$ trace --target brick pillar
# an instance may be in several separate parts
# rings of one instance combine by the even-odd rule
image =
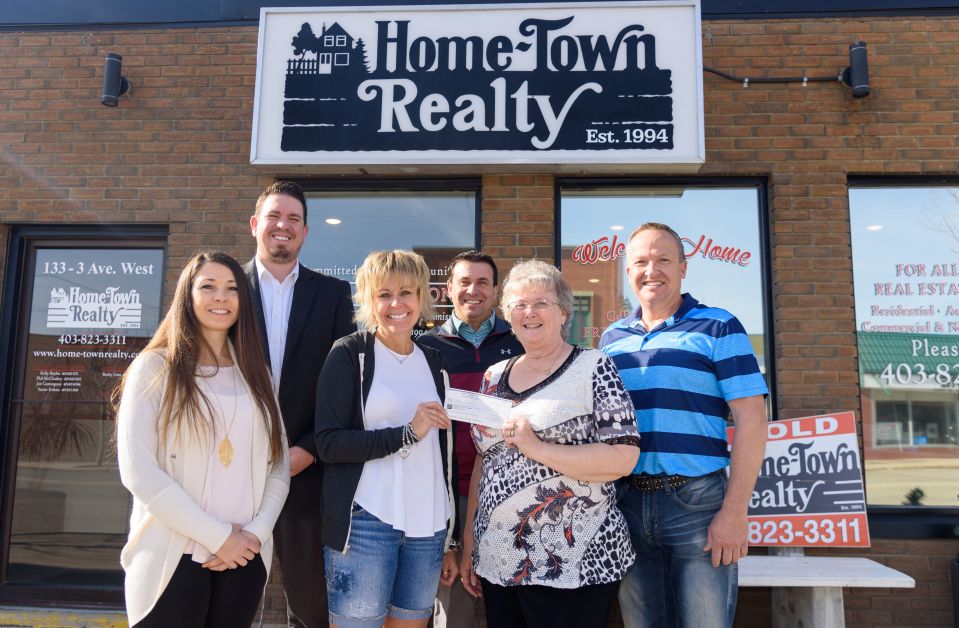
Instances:
[[[516,262],[524,259],[537,258],[554,263],[554,206],[554,177],[550,175],[489,175],[483,177],[482,198],[482,248],[494,257],[503,275]]]

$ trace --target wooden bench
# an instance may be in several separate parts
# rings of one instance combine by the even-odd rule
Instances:
[[[739,562],[739,587],[772,587],[772,616],[774,628],[800,627],[813,628],[841,628],[845,627],[843,595],[843,587],[881,588],[915,588],[915,582],[912,577],[869,559],[858,557],[829,557],[795,555],[758,556],[749,555]]]

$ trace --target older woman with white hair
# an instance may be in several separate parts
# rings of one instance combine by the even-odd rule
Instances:
[[[598,350],[575,347],[566,342],[572,311],[572,293],[557,268],[535,259],[517,264],[510,272],[503,287],[504,310],[526,354],[495,364],[485,374],[482,392],[513,401],[510,417],[501,430],[474,425],[471,433],[479,452],[472,476],[461,567],[464,585],[471,594],[484,597],[488,625],[499,627],[569,626],[605,628],[620,582],[635,558],[625,521],[616,504],[615,480],[630,473],[640,453],[633,405],[610,358]]]

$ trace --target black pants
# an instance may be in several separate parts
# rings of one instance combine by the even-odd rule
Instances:
[[[499,628],[606,628],[620,582],[587,586],[575,589],[562,589],[537,585],[500,586],[481,579],[487,622],[488,626]]]
[[[218,572],[203,568],[200,563],[193,562],[191,555],[184,554],[163,593],[147,617],[137,624],[136,628],[237,628],[251,625],[259,605],[266,580],[266,570],[262,560],[258,555],[244,567]]]
[[[296,628],[327,628],[329,624],[325,571],[323,559],[323,547],[320,534],[320,513],[319,506],[322,500],[322,475],[320,466],[311,466],[292,478],[288,497],[273,532],[274,545],[283,579],[284,590],[287,600],[288,626]]]

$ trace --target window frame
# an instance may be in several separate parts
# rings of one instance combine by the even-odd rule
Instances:
[[[776,417],[778,406],[777,377],[775,345],[776,329],[773,309],[772,274],[769,211],[769,191],[767,178],[758,177],[570,177],[556,177],[554,192],[555,205],[554,210],[554,264],[562,271],[562,193],[564,189],[583,191],[593,188],[624,188],[678,186],[702,188],[755,188],[757,195],[757,205],[759,236],[759,247],[762,293],[761,300],[764,331],[766,382],[769,389],[769,404],[770,416]],[[626,238],[629,233],[624,231]]]
[[[302,179],[290,178],[281,180],[293,181],[301,185],[307,198],[312,193],[320,192],[325,193],[376,193],[403,192],[407,193],[426,192],[469,192],[474,194],[475,203],[474,214],[474,230],[475,236],[474,249],[480,250],[482,235],[482,180],[471,178],[423,178],[401,179],[379,178],[361,178],[349,177],[338,179]]]
[[[380,178],[359,178],[351,177],[340,179],[284,179],[300,183],[308,200],[312,193],[340,193],[359,194],[368,193],[372,195],[382,193],[471,193],[474,197],[474,218],[473,222],[474,238],[471,248],[478,251],[482,250],[482,179],[458,177],[442,178],[416,178],[402,179]]]
[[[28,297],[36,269],[28,267],[30,253],[43,246],[68,247],[72,245],[83,248],[159,248],[163,250],[164,267],[161,271],[165,279],[169,254],[169,228],[165,225],[115,225],[54,226],[16,225],[11,226],[0,304],[0,423],[0,522],[0,604],[33,604],[43,607],[69,606],[73,607],[111,610],[124,608],[123,587],[70,585],[62,586],[9,582],[7,572],[10,553],[20,430],[19,421],[14,421],[12,412],[14,384],[20,381],[16,368],[24,359],[29,321]],[[160,305],[162,313],[167,305],[166,282],[164,278]]]
[[[866,503],[871,537],[876,538],[907,539],[959,539],[959,507],[945,506],[902,506],[880,505],[872,506]],[[851,213],[850,191],[855,188],[878,188],[959,187],[959,177],[907,175],[874,176],[860,175],[848,175],[847,180],[847,206]],[[850,230],[850,259],[853,276],[855,272],[855,260],[852,256],[852,235]],[[868,495],[868,481],[865,477],[865,447],[863,447],[863,460],[864,480]],[[859,419],[862,420],[862,393],[860,387],[859,402]],[[854,284],[852,290],[854,312],[856,306],[855,289]]]

